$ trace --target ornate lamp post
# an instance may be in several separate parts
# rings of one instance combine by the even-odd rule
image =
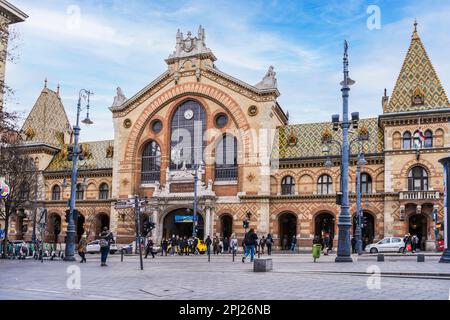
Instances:
[[[71,191],[69,207],[70,213],[69,212],[66,242],[65,254],[64,261],[75,261],[75,226],[74,219],[73,215],[75,207],[76,193],[77,175],[78,171],[77,162],[78,158],[81,153],[78,146],[80,129],[79,122],[80,114],[83,109],[81,105],[82,98],[87,101],[86,108],[87,113],[86,118],[81,122],[88,125],[94,123],[89,119],[90,97],[93,93],[87,90],[83,89],[79,93],[79,97],[77,107],[77,113],[76,124],[73,129],[74,129],[74,140],[72,165],[71,186],[70,184]]]
[[[449,234],[450,230],[450,189],[450,157],[441,159],[439,162],[444,166],[444,234],[445,248],[442,256],[439,263],[450,263],[450,238]]]

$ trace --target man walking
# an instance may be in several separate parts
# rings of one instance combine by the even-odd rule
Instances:
[[[208,234],[206,241],[205,239],[205,243],[207,248],[207,255],[209,256],[211,253],[211,247],[212,241],[209,235]]]
[[[101,260],[101,266],[107,266],[106,262],[110,249],[110,245],[114,240],[113,234],[109,231],[107,227],[104,227],[104,228],[100,236],[100,240]]]
[[[268,255],[271,255],[273,242],[273,239],[270,233],[267,236],[266,241],[267,251]]]
[[[244,241],[245,245],[245,255],[242,259],[242,263],[245,263],[246,258],[250,253],[251,257],[251,262],[253,262],[255,253],[255,246],[256,248],[258,241],[257,243],[258,238],[253,228],[245,235]]]
[[[156,258],[155,257],[153,250],[153,246],[154,246],[153,240],[149,237],[147,240],[147,242],[145,254],[145,259],[147,259],[149,252],[152,256],[152,258]]]

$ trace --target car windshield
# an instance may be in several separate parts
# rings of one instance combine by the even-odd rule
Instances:
[[[390,238],[386,238],[382,240],[377,244],[386,244],[390,243]]]

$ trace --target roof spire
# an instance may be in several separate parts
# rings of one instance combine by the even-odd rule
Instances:
[[[46,76],[44,83],[44,87],[46,90],[48,82],[47,77]]]
[[[419,37],[417,31],[417,29],[418,23],[416,18],[414,21],[414,29],[412,37],[414,39],[419,39]]]
[[[60,84],[58,84],[57,87],[57,94],[59,97],[60,91]]]

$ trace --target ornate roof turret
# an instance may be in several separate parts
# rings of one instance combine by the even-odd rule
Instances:
[[[449,108],[449,101],[437,74],[428,56],[417,31],[417,22],[415,20],[411,43],[389,102],[383,105],[384,113],[392,113],[427,110],[432,110]]]

